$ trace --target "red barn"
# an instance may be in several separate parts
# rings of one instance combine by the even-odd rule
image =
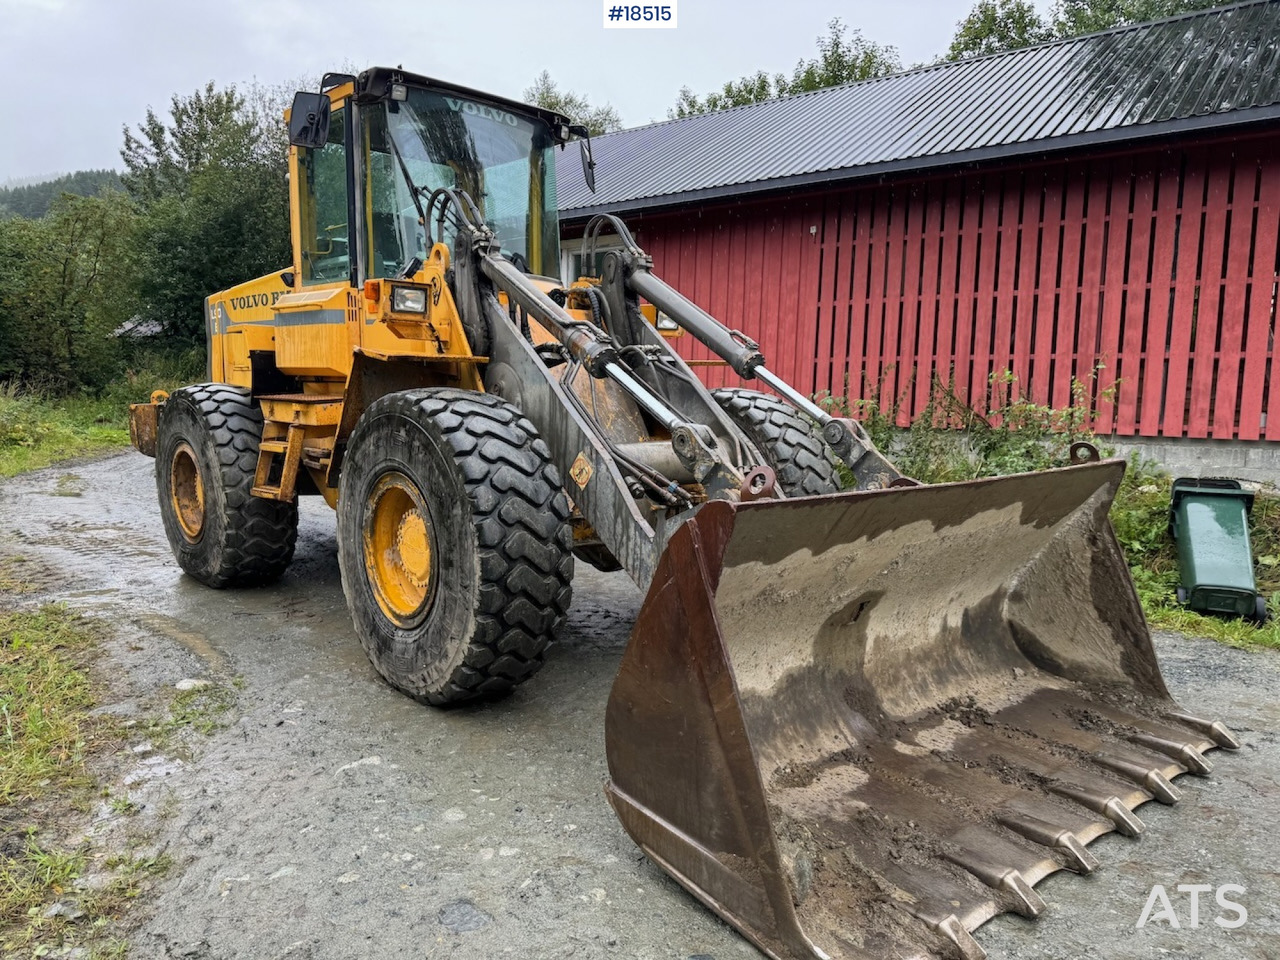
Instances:
[[[1280,439],[1280,387],[1272,393],[1280,230],[1280,1],[1262,0],[610,134],[594,139],[598,192],[587,191],[575,153],[565,151],[557,167],[567,277],[581,270],[576,239],[593,213],[617,213],[626,218],[662,276],[714,315],[758,340],[772,368],[808,392],[877,398],[905,424],[925,407],[934,377],[979,404],[992,374],[1012,370],[1025,393],[1042,404],[1071,405],[1073,379],[1089,384],[1099,432],[1126,438]],[[702,367],[713,386],[733,375],[721,367]],[[709,355],[687,336],[683,348],[694,361]],[[1112,403],[1099,394],[1117,380]]]

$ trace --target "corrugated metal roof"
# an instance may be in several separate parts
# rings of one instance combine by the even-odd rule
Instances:
[[[557,151],[557,189],[562,218],[643,207],[984,159],[990,157],[1154,136],[1202,127],[1280,119],[1280,0],[1255,1],[969,60],[926,67],[909,72],[604,135],[593,139],[598,193],[586,190],[576,149]]]

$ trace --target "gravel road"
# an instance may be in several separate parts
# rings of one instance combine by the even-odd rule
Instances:
[[[212,592],[181,574],[166,545],[155,502],[152,461],[131,453],[81,465],[38,472],[0,484],[0,556],[20,556],[36,600],[60,599],[115,626],[107,662],[118,674],[111,710],[128,714],[142,700],[186,677],[240,683],[229,723],[185,763],[163,764],[161,840],[178,865],[163,882],[146,923],[131,939],[135,958],[340,960],[439,957],[750,959],[758,953],[644,858],[625,835],[604,799],[603,707],[640,598],[625,576],[579,569],[570,624],[540,675],[503,703],[443,712],[419,706],[385,686],[372,671],[351,631],[338,577],[332,513],[318,500],[304,502],[297,560],[279,585],[263,590]],[[1235,651],[1205,640],[1162,634],[1156,642],[1173,695],[1197,713],[1226,720],[1245,742],[1238,755],[1216,751],[1210,778],[1180,778],[1181,804],[1141,808],[1149,831],[1137,841],[1108,835],[1093,846],[1104,867],[1089,879],[1059,873],[1040,886],[1050,910],[1035,924],[1006,914],[977,933],[992,958],[1280,958],[1280,742],[1280,655]],[[1240,884],[1249,920],[1236,930],[1219,927],[1213,893],[1205,895],[1196,929],[1181,884]],[[1181,923],[1136,925],[1155,883],[1164,884]]]

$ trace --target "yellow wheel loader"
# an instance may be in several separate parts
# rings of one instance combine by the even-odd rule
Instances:
[[[212,587],[267,583],[288,568],[297,531],[296,497],[320,494],[336,511],[340,572],[356,633],[380,675],[407,694],[437,706],[504,694],[536,673],[569,608],[574,559],[627,573],[647,594],[607,707],[608,798],[630,836],[659,865],[772,958],[983,957],[970,932],[1002,910],[1035,917],[1044,907],[1033,886],[1058,869],[1087,873],[1097,865],[1086,844],[1109,831],[1138,835],[1143,802],[1176,802],[1175,775],[1208,773],[1207,750],[1238,745],[1226,727],[1184,714],[1166,691],[1123,555],[1106,516],[1125,467],[1080,444],[1072,466],[1035,474],[925,487],[901,476],[855,422],[832,417],[771,372],[758,346],[663,283],[621,220],[599,216],[587,227],[582,258],[594,276],[561,281],[553,151],[577,140],[589,184],[595,179],[586,131],[557,114],[397,70],[373,69],[356,76],[327,74],[318,93],[299,93],[289,114],[293,263],[286,269],[207,298],[210,380],[132,408],[134,444],[154,458],[163,525],[183,570]],[[769,394],[745,388],[708,392],[654,323],[657,310]],[[840,463],[856,483],[841,491]]]

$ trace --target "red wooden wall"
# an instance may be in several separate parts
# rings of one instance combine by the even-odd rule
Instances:
[[[1059,408],[1072,404],[1072,378],[1087,382],[1099,433],[1280,440],[1280,408],[1268,419],[1280,248],[1280,133],[1251,139],[1063,161],[857,188],[765,202],[687,208],[677,214],[631,219],[659,274],[718,318],[759,341],[771,367],[807,392],[877,398],[886,409],[897,405],[902,425],[925,408],[934,376],[948,382],[960,397],[981,405],[992,372],[1013,371],[1024,395]],[[736,378],[723,368],[703,367],[708,383],[719,386]],[[691,360],[710,357],[690,336],[680,346]]]

